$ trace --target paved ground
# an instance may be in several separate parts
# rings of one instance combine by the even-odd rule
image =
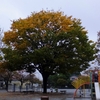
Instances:
[[[0,91],[0,100],[41,100],[41,97],[44,96],[48,96],[49,98],[49,100],[91,100],[90,98],[74,98],[76,99],[73,98],[73,94],[72,91],[68,91],[70,92],[65,94],[59,93],[49,93],[45,94],[41,93],[35,93],[29,94],[17,92],[14,93],[12,92]]]
[[[68,96],[65,94],[59,94],[61,95],[57,94],[55,94],[51,93],[53,94],[49,93],[48,94],[38,93],[28,94],[24,93],[20,93],[14,92],[16,93],[8,92],[0,92],[0,100],[41,100],[41,97],[44,96],[48,96],[50,100],[60,100],[65,98]]]

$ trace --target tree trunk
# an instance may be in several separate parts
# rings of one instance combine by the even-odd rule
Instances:
[[[16,86],[16,84],[13,84],[13,92],[15,92]]]
[[[20,88],[20,92],[21,92],[23,83],[21,79],[20,83],[21,82]]]
[[[8,91],[8,80],[6,80],[5,82],[6,88],[7,93]]]
[[[44,74],[43,76],[42,74],[43,80],[43,93],[47,93],[47,85],[48,75]]]

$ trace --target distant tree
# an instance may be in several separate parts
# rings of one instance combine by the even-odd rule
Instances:
[[[26,69],[30,67],[31,64],[31,68],[36,69],[40,72],[43,78],[43,92],[46,93],[47,91],[47,81],[49,76],[60,72],[66,73],[69,72],[75,72],[76,70],[80,71],[84,69],[90,64],[87,63],[95,58],[93,57],[94,51],[94,46],[89,40],[87,36],[87,31],[84,30],[79,19],[73,18],[70,15],[69,17],[63,14],[62,12],[58,11],[57,12],[51,11],[42,11],[38,12],[35,12],[31,14],[32,15],[24,19],[20,19],[13,21],[12,25],[11,26],[11,30],[4,33],[4,36],[3,41],[7,46],[7,48],[3,49],[5,56],[4,58],[10,63],[12,69]]]
[[[49,88],[52,87],[56,88],[57,86],[58,75],[56,74],[54,75],[50,75],[47,82]]]
[[[39,83],[40,85],[41,81],[37,78],[36,77],[34,73],[30,74],[28,74],[25,70],[22,70],[18,71],[13,71],[13,75],[12,80],[16,80],[20,81],[21,85],[20,86],[20,93],[22,88],[23,83],[27,82],[27,81],[31,82],[31,83],[33,87],[33,83]]]
[[[61,87],[65,87],[67,83],[67,80],[63,79],[58,79],[57,81],[57,85]]]
[[[32,84],[35,83],[41,84],[42,83],[41,80],[38,79],[34,74],[33,72],[32,74],[28,74],[26,77],[26,79],[32,83]]]
[[[0,62],[0,77],[2,77],[5,83],[6,89],[8,92],[8,85],[10,81],[11,83],[12,77],[13,76],[11,71],[5,68],[6,65],[7,67],[7,63],[2,62],[4,63]]]
[[[66,75],[61,73],[59,74],[49,76],[48,81],[48,86],[51,87],[57,88],[58,87],[63,87],[63,88],[69,84],[70,84],[70,74],[66,73]]]
[[[26,81],[26,75],[24,73],[26,72],[23,70],[19,70],[21,71],[14,71],[13,74],[13,79],[15,79],[19,81],[20,81],[21,85],[20,86],[20,93],[21,91],[23,83]]]

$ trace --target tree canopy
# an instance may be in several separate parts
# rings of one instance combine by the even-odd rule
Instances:
[[[65,87],[71,85],[71,83],[70,79],[71,75],[67,73],[66,74],[58,73],[60,74],[50,75],[50,77],[48,79],[48,87],[59,88],[67,88]]]
[[[3,49],[5,56],[6,61],[10,62],[10,63],[14,69],[21,68],[31,70],[29,71],[36,69],[40,72],[43,78],[43,83],[44,91],[43,91],[45,94],[47,88],[46,83],[47,85],[47,80],[50,74],[51,75],[60,72],[66,73],[69,72],[74,72],[77,70],[81,71],[82,70],[89,66],[88,62],[94,59],[93,54],[95,53],[94,49],[94,45],[90,42],[87,36],[87,31],[85,31],[85,29],[81,24],[81,23],[80,19],[72,18],[72,16],[68,16],[64,15],[64,13],[60,11],[54,12],[56,11],[45,11],[43,10],[39,12],[34,12],[29,16],[27,18],[23,19],[14,20],[12,23],[11,28],[10,30],[4,33],[4,36],[3,41],[7,46],[7,47]],[[9,49],[9,53],[7,53],[8,51]]]

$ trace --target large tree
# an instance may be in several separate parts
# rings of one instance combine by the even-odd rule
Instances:
[[[8,54],[12,54],[12,56],[8,56],[7,51],[8,48],[2,50],[4,51],[6,60],[10,62],[10,64],[12,64],[14,68],[14,69],[21,68],[26,68],[31,71],[31,68],[36,69],[40,72],[43,78],[43,85],[44,91],[42,92],[46,93],[47,91],[47,80],[49,76],[56,73],[61,72],[65,73],[70,72],[80,71],[84,69],[88,66],[88,62],[94,59],[93,55],[94,53],[94,46],[89,40],[87,36],[87,32],[81,24],[81,21],[78,19],[70,17],[72,16],[67,16],[63,14],[64,13],[60,11],[54,12],[56,11],[43,11],[45,10],[38,12],[34,12],[28,17],[24,19],[13,20],[10,31],[5,32],[4,35],[3,41],[10,49]],[[19,61],[19,65],[17,66],[17,65]],[[12,52],[14,53],[9,53]]]

